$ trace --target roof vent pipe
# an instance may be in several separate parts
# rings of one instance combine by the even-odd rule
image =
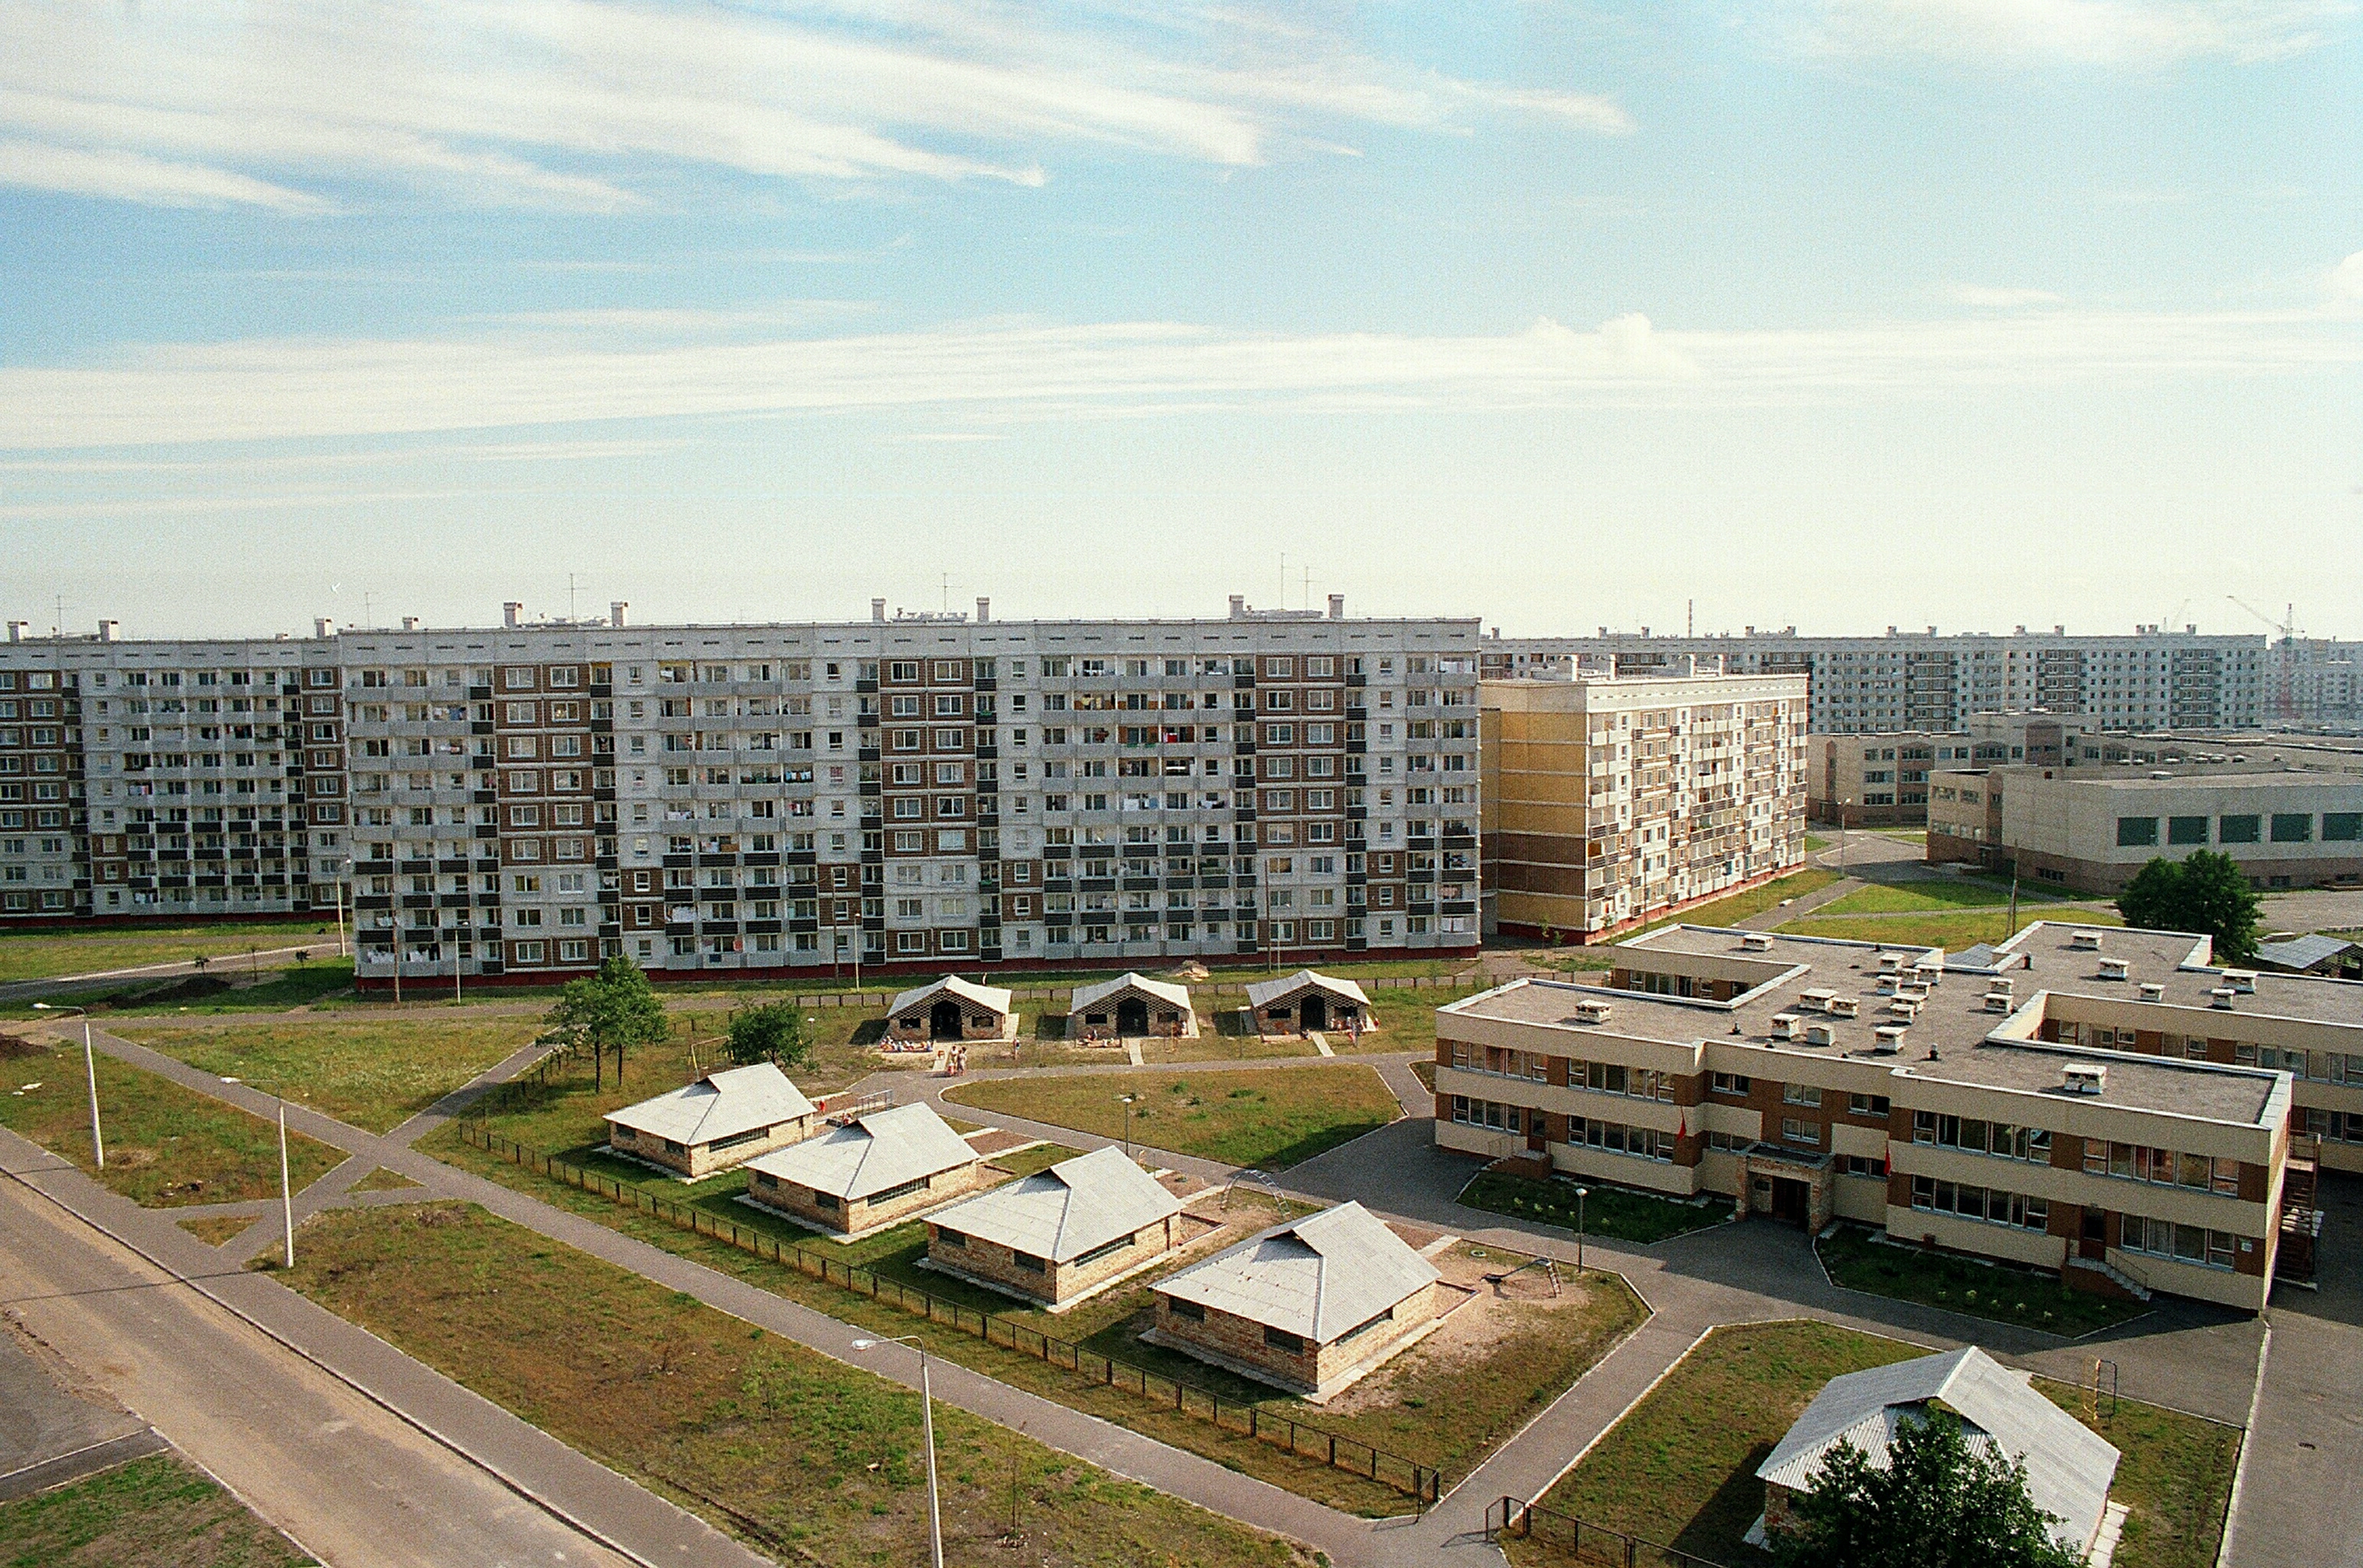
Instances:
[[[401,618],[402,629],[406,632],[415,632],[419,628],[420,617],[414,616],[405,616]]]

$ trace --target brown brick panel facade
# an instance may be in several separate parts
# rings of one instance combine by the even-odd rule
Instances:
[[[617,1124],[609,1124],[613,1149],[696,1179],[736,1166],[761,1155],[802,1141],[815,1131],[815,1118],[805,1117],[773,1125],[761,1137],[719,1146],[711,1142],[687,1145]]]
[[[973,1190],[980,1183],[981,1162],[973,1162],[947,1172],[937,1173],[902,1191],[892,1191],[872,1198],[846,1200],[758,1172],[751,1173],[748,1195],[756,1203],[818,1229],[848,1234],[861,1234],[897,1223]]]
[[[1061,1264],[930,1222],[928,1257],[935,1266],[1050,1306],[1062,1305],[1101,1284],[1168,1253],[1175,1244],[1178,1218],[1170,1217],[1130,1234],[1124,1244]]]
[[[1322,1344],[1269,1332],[1263,1324],[1212,1307],[1202,1308],[1203,1316],[1188,1316],[1192,1307],[1159,1293],[1157,1305],[1157,1332],[1176,1349],[1204,1351],[1209,1358],[1288,1389],[1311,1392],[1334,1385],[1361,1369],[1381,1363],[1430,1324],[1436,1314],[1438,1285],[1430,1282],[1394,1307],[1390,1317],[1349,1337]]]

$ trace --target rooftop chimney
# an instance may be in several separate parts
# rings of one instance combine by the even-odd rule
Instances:
[[[519,627],[524,606],[521,602],[505,602],[503,607],[505,627],[514,628]]]
[[[886,600],[882,597],[873,597],[871,602],[871,619],[874,622],[882,622],[886,620]]]
[[[990,596],[979,596],[975,601],[975,621],[980,625],[990,621]]]
[[[1233,619],[1242,618],[1246,611],[1246,602],[1244,595],[1233,594],[1228,596],[1228,615]]]
[[[624,628],[627,624],[628,601],[612,601],[610,605],[610,625],[614,628]]]
[[[400,618],[402,629],[406,632],[415,632],[419,628],[420,617],[414,616],[406,616]]]
[[[1345,615],[1345,595],[1341,593],[1332,593],[1327,597],[1328,609],[1327,614],[1329,619],[1343,619]]]
[[[325,639],[334,635],[334,621],[329,617],[323,617],[315,618],[315,631],[314,635],[316,639]]]
[[[100,641],[112,641],[116,639],[119,623],[113,619],[102,619],[97,624],[97,637]]]

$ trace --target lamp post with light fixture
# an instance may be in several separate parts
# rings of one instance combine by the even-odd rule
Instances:
[[[284,1263],[291,1271],[295,1262],[292,1204],[292,1195],[286,1133],[286,1102],[273,1091],[261,1090],[272,1095],[276,1106],[279,1154],[282,1179]],[[236,1076],[224,1076],[222,1082],[234,1085],[243,1081]]]
[[[885,1338],[858,1338],[851,1341],[851,1349],[862,1352],[882,1344],[896,1343],[910,1345],[918,1355],[928,1485],[931,1568],[944,1568],[937,1483],[937,1458],[932,1424],[932,1403],[927,1354],[917,1335]]]
[[[1585,1202],[1589,1195],[1589,1187],[1578,1186],[1575,1191],[1579,1201],[1578,1249],[1577,1268],[1580,1277],[1584,1272]]]
[[[43,1002],[35,1002],[33,1006],[36,1010],[68,1012],[81,1016],[88,1091],[91,1129],[95,1167],[100,1170],[105,1170],[105,1157],[89,1018],[85,1008],[69,1006],[61,1006]]]

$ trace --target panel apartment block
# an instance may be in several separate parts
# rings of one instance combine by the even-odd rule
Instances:
[[[154,643],[18,636],[0,660],[0,859],[10,917],[28,919],[325,911],[349,880],[364,980],[414,983],[580,970],[619,952],[660,973],[886,964],[918,972],[1038,962],[1152,968],[1183,956],[1256,955],[1304,963],[1337,955],[1467,949],[1477,943],[1480,799],[1475,620],[1347,618],[1336,599],[1328,615],[1252,610],[1205,620],[1007,622],[935,616],[793,625],[639,628],[607,622],[328,632],[305,639]]]
[[[1577,663],[1624,673],[1645,674],[1689,668],[1692,659],[1714,662],[1732,673],[1803,673],[1811,679],[1811,729],[1823,734],[1899,731],[1955,732],[1978,713],[2036,710],[2086,716],[2102,728],[2253,728],[2272,716],[2275,660],[2261,636],[2211,636],[2149,628],[2129,636],[2069,636],[2065,632],[1947,635],[1891,631],[1880,637],[1799,637],[1792,629],[1769,634],[1751,628],[1742,636],[1681,637],[1616,634],[1570,638],[1488,639],[1483,649],[1483,673],[1490,677],[1552,673]]]
[[[1481,687],[1485,730],[1485,877],[1492,927],[1525,937],[1552,933],[1585,940],[1652,919],[1683,905],[1758,882],[1803,862],[1806,802],[1805,682],[1797,676],[1487,680]]]

